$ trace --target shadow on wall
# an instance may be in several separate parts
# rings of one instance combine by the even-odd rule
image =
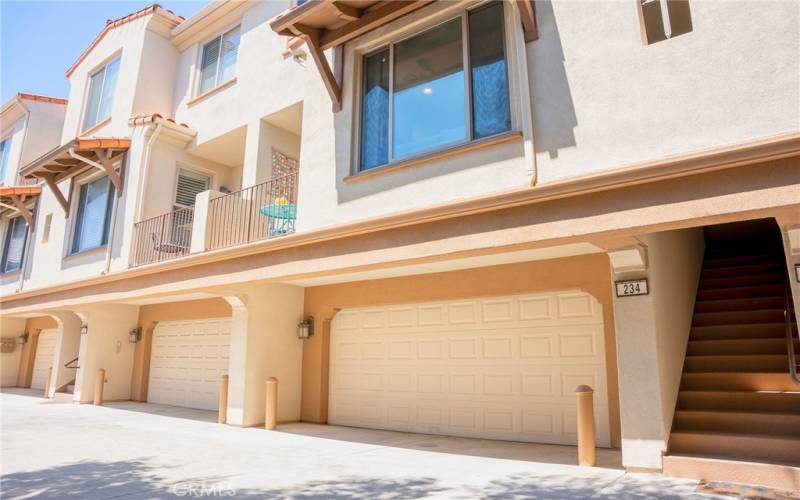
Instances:
[[[552,3],[548,1],[536,1],[537,20],[540,38],[528,45],[529,69],[531,75],[531,86],[534,91],[532,97],[535,153],[548,152],[551,158],[557,158],[559,149],[576,146],[574,129],[578,124],[565,67],[565,57]]]

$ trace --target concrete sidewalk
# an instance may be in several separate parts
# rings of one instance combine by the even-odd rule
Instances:
[[[12,390],[0,394],[2,417],[2,498],[78,498],[84,499],[205,497],[406,499],[413,498],[505,499],[604,498],[723,498],[696,493],[696,481],[668,478],[657,475],[627,474],[619,467],[619,451],[599,450],[599,468],[576,467],[574,447],[476,440],[304,424],[282,425],[277,433],[215,424],[214,413],[138,403],[114,403],[101,407],[46,402],[37,392]]]

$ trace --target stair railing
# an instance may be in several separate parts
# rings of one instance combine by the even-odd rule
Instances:
[[[73,359],[64,364],[64,367],[70,369],[77,369],[80,367],[76,365],[77,361],[78,363],[79,357],[77,357]]]
[[[800,385],[800,378],[798,375],[798,367],[795,350],[793,331],[793,303],[790,288],[791,287],[787,274],[784,286],[784,312],[785,328],[789,366],[789,374],[794,383]],[[798,331],[798,340],[800,340],[800,331]]]

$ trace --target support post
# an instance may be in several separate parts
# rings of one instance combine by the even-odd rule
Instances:
[[[53,370],[52,366],[48,368],[45,386],[44,389],[44,396],[45,398],[49,398],[49,391],[52,381],[52,374]]]
[[[581,385],[576,388],[577,410],[577,429],[578,451],[578,461],[580,466],[594,466],[596,462],[595,435],[595,425],[593,407],[593,389],[585,385]]]
[[[94,392],[94,396],[93,405],[103,405],[103,392],[105,380],[105,369],[98,369],[96,373],[96,378]]]
[[[222,375],[220,378],[220,391],[219,396],[218,419],[218,423],[223,424],[227,422],[228,388],[228,382],[229,378],[228,375]]]
[[[278,380],[274,377],[270,377],[266,382],[266,396],[265,419],[265,429],[270,430],[275,430],[277,423],[277,402]]]

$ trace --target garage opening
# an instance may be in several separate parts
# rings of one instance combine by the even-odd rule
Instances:
[[[39,334],[36,346],[31,383],[31,388],[44,390],[48,382],[48,369],[52,367],[55,353],[57,336],[57,330],[52,329],[50,330],[42,330]]]
[[[575,388],[582,383],[594,387],[597,445],[610,446],[603,317],[600,302],[581,290],[560,292],[340,310],[331,324],[329,423],[346,426],[513,441],[565,444],[576,444]]]
[[[196,409],[217,410],[219,398],[219,378],[228,372],[231,329],[231,318],[213,318],[209,319],[182,321],[164,321],[158,323],[153,333],[148,391],[148,402]]]

